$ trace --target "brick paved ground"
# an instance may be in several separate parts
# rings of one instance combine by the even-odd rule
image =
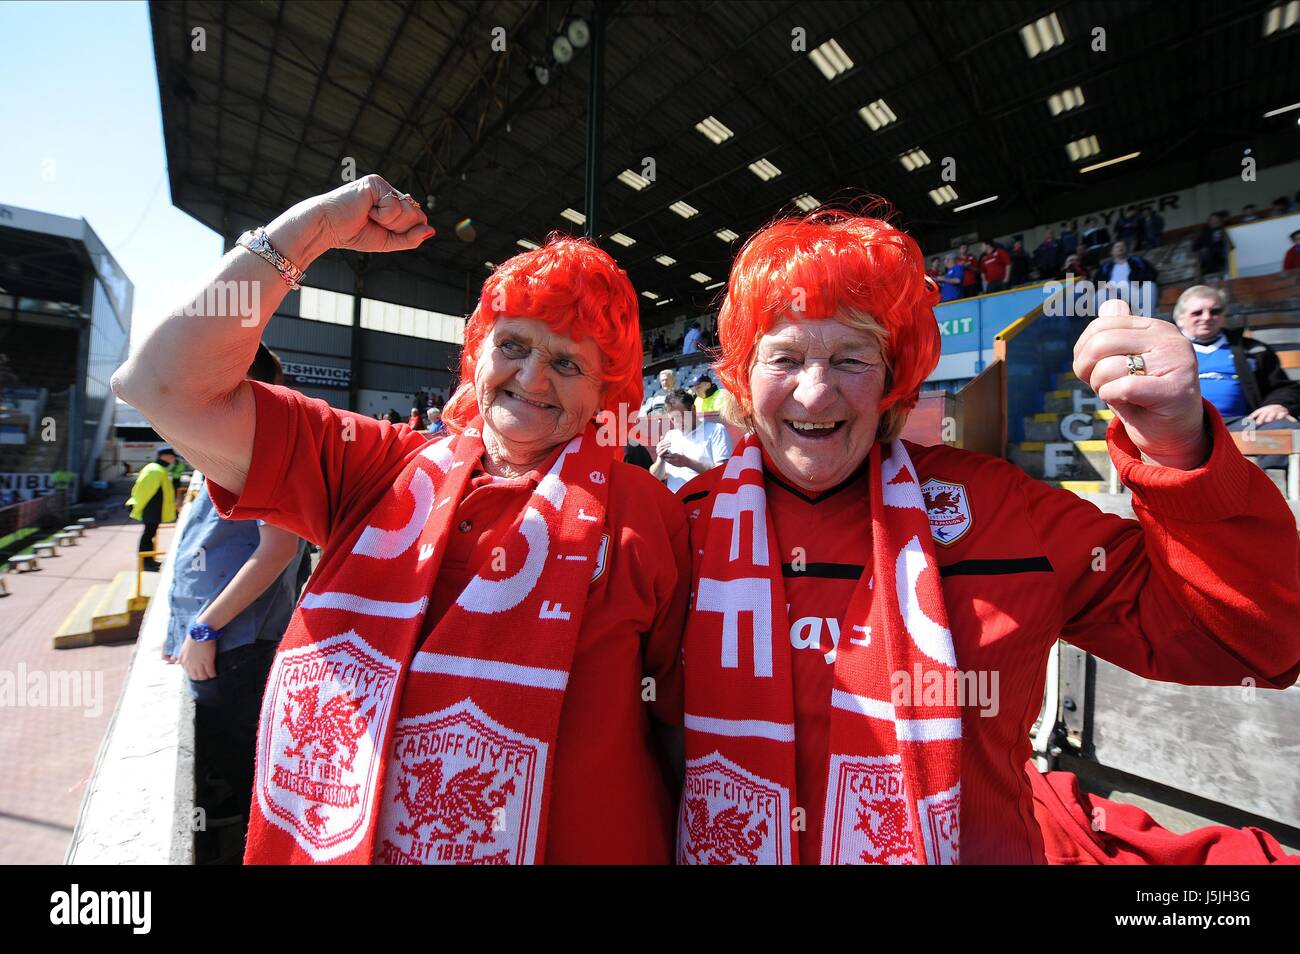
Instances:
[[[87,532],[77,546],[59,548],[57,558],[40,560],[41,570],[6,576],[10,595],[0,598],[0,677],[18,680],[15,705],[0,710],[0,864],[62,863],[97,753],[112,716],[134,648],[134,643],[57,651],[52,648],[53,633],[90,587],[134,566],[140,526],[122,516]],[[76,705],[39,705],[40,699],[30,696],[35,681],[49,685],[51,675],[75,673],[82,697]],[[159,547],[168,549],[171,529],[160,531]]]

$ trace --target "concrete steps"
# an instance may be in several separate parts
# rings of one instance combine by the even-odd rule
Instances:
[[[107,588],[108,584],[96,584],[87,591],[57,629],[53,638],[53,648],[58,649],[69,649],[92,645],[96,643],[93,627],[93,611]]]
[[[1008,446],[1009,459],[1031,476],[1056,486],[1081,494],[1106,493],[1110,488],[1112,466],[1105,438],[1107,430],[1115,415],[1071,369],[1055,375],[1055,389],[1046,393],[1043,398],[1044,410],[1025,417],[1023,421],[1025,440]]]
[[[1049,441],[1025,441],[1010,447],[1010,459],[1030,475],[1039,479],[1095,481],[1108,482],[1111,468],[1106,440]]]
[[[156,592],[158,572],[146,572],[142,575],[140,596],[135,596],[136,572],[128,570],[119,572],[109,583],[95,585],[89,589],[56,631],[53,642],[54,648],[63,649],[102,644],[134,641],[137,637],[140,625],[149,600]]]

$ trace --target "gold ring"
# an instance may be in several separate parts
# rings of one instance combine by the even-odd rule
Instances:
[[[1127,366],[1129,375],[1146,375],[1146,369],[1145,362],[1141,355],[1131,355],[1126,355]]]

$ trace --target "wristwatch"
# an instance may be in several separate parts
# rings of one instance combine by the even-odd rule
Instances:
[[[299,290],[301,283],[304,273],[299,267],[279,253],[270,242],[263,227],[244,232],[238,239],[236,243],[264,259],[276,269],[291,290]]]
[[[189,628],[188,635],[194,642],[199,643],[213,641],[219,638],[220,634],[220,630],[214,629],[207,624],[195,622]]]

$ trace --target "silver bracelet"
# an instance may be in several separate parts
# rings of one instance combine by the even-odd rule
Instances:
[[[247,231],[239,237],[236,243],[262,258],[275,268],[291,290],[299,290],[304,274],[303,270],[279,253],[272,245],[263,226]]]

